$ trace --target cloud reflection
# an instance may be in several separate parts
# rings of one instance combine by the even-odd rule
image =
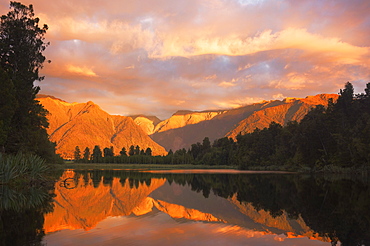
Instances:
[[[96,227],[87,233],[80,230],[71,231],[65,230],[47,235],[43,240],[50,245],[123,245],[219,245],[283,245],[287,246],[300,245],[314,246],[319,245],[330,245],[330,243],[314,240],[310,240],[305,237],[299,238],[289,237],[283,234],[278,235],[276,234],[245,229],[238,226],[219,224],[195,222],[178,223],[167,215],[162,213],[159,213],[141,217],[110,217],[99,223]]]

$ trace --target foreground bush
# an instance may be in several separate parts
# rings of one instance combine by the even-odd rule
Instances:
[[[28,183],[37,182],[45,180],[44,175],[49,169],[49,167],[41,157],[35,155],[19,153],[15,155],[6,155],[0,154],[0,184],[7,184],[22,183],[26,182]]]

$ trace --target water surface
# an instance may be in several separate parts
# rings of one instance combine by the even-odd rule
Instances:
[[[315,177],[307,175],[272,173],[200,173],[189,173],[140,172],[116,170],[104,171],[78,171],[66,170],[55,184],[52,200],[48,200],[49,206],[47,210],[37,209],[35,216],[42,223],[34,224],[35,234],[24,239],[46,245],[337,245],[368,245],[370,213],[369,188],[367,178],[332,177]],[[6,218],[2,215],[2,223],[6,224]],[[22,223],[22,216],[18,216],[18,223]]]

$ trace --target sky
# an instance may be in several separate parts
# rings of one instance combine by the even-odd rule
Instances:
[[[363,92],[366,83],[370,82],[370,0],[163,0],[143,0],[139,1],[125,0],[22,0],[23,4],[33,4],[36,15],[42,24],[46,23],[50,27],[45,37],[50,45],[43,54],[52,62],[45,65],[41,72],[46,79],[36,84],[42,88],[40,93],[51,95],[69,102],[83,102],[92,101],[110,114],[127,115],[145,114],[157,116],[165,120],[178,110],[209,110],[233,108],[265,100],[280,100],[286,97],[303,97],[324,93],[338,93],[347,81],[353,84],[357,93]],[[0,14],[6,14],[9,10],[9,1],[0,0]]]

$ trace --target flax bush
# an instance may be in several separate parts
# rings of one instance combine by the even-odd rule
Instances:
[[[6,155],[0,154],[0,184],[6,184],[22,182],[29,182],[40,181],[44,180],[44,175],[49,169],[49,167],[41,157],[31,154],[27,154],[19,153],[15,155]]]

